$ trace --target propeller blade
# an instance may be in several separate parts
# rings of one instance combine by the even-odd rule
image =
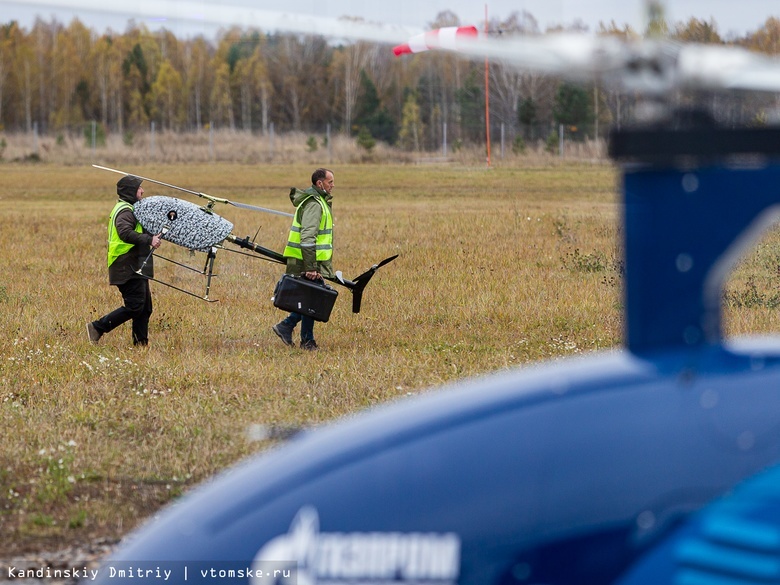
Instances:
[[[215,197],[210,195],[181,187],[132,173],[93,164],[92,166],[97,169],[104,170],[124,175],[130,175],[135,176],[142,180],[157,184],[194,195],[203,198],[207,199],[213,202],[226,204],[241,208],[289,217],[293,217],[293,214],[248,204],[235,202],[222,198]]]
[[[383,260],[378,264],[376,266],[377,269],[380,268],[385,265],[396,259],[399,255],[397,254]]]
[[[293,217],[295,214],[275,210],[243,203],[240,203],[228,200],[224,200],[223,202],[230,205],[240,208],[252,210],[289,217]]]
[[[457,50],[458,39],[466,37],[475,37],[479,34],[477,28],[473,26],[467,26],[463,27],[447,27],[433,30],[428,32],[413,36],[407,43],[394,47],[393,51],[396,56],[421,52],[434,48],[445,48],[453,50]]]
[[[780,60],[755,53],[743,48],[711,45],[690,44],[681,47],[678,60],[680,76],[688,87],[707,89],[733,89],[776,92],[780,91]]]
[[[556,33],[547,35],[504,38],[462,35],[457,38],[457,42],[427,46],[433,50],[455,51],[470,58],[498,60],[520,69],[560,76],[573,81],[584,81],[599,79],[622,86],[625,90],[661,94],[675,88],[714,90],[747,90],[771,92],[780,91],[780,60],[752,52],[740,47],[696,44],[683,44],[662,38],[630,41],[611,36],[593,36],[569,33]]]
[[[135,3],[136,10],[132,9],[133,3],[109,2],[102,0],[9,0],[13,4],[61,8],[70,11],[83,10],[106,14],[115,14],[136,17],[140,16],[146,19],[162,19],[195,24],[199,26],[206,24],[225,27],[241,26],[272,32],[282,31],[307,35],[318,35],[335,38],[397,44],[423,31],[415,27],[365,22],[344,18],[336,18],[317,15],[307,15],[280,10],[265,10],[230,3],[177,0],[173,2],[144,2],[141,8]]]
[[[477,34],[458,34],[445,43],[428,42],[426,48],[432,50],[454,51],[472,58],[499,60],[522,69],[584,80],[617,67],[620,62],[615,58],[625,51],[622,41],[613,37],[600,37],[571,33],[555,33],[547,35],[523,36],[495,38]]]
[[[140,179],[184,192],[203,197],[206,195],[195,191],[191,190],[153,179],[124,171],[94,164],[92,166],[95,168],[127,176],[128,175],[134,176]]]

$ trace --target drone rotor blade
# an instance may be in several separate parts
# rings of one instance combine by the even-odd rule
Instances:
[[[688,86],[704,89],[733,89],[776,92],[780,92],[780,60],[755,53],[743,48],[711,45],[690,44],[681,47],[678,61],[681,77]]]
[[[475,37],[479,34],[477,28],[473,26],[467,26],[463,27],[446,27],[419,34],[409,39],[408,42],[393,48],[393,52],[396,56],[421,52],[436,48],[445,48],[457,50],[458,40],[465,37]]]
[[[549,74],[576,75],[584,78],[592,75],[596,67],[604,67],[603,61],[595,65],[592,56],[597,50],[605,58],[602,39],[581,34],[559,33],[541,36],[522,36],[506,38],[498,38],[479,35],[472,26],[473,32],[467,33],[461,30],[469,27],[461,27],[457,29],[439,29],[409,39],[408,44],[394,48],[395,55],[428,50],[435,50],[455,52],[471,58],[486,58],[501,61],[523,69]],[[617,44],[616,39],[607,39],[607,43]],[[443,35],[448,30],[449,34]],[[408,45],[409,51],[405,50]]]
[[[93,164],[92,166],[97,169],[104,170],[124,175],[130,175],[135,176],[142,180],[157,184],[194,195],[203,198],[207,199],[213,202],[226,204],[241,208],[289,217],[293,217],[293,214],[262,207],[232,201],[222,198],[215,197],[204,193],[188,189],[164,182],[119,170]]]
[[[240,208],[263,212],[273,214],[279,215],[287,217],[292,217],[295,215],[290,213],[252,205],[243,203],[240,203],[228,200],[225,200],[225,203]]]
[[[177,190],[199,196],[204,196],[204,194],[191,190],[167,183],[162,182],[157,180],[131,173],[94,164],[92,166],[97,169],[104,170],[124,175],[134,176],[145,181],[161,185]]]
[[[625,40],[612,36],[597,36],[575,33],[558,33],[543,35],[500,38],[469,34],[454,34],[450,32],[445,43],[438,36],[420,35],[394,50],[397,55],[428,50],[457,52],[465,57],[496,60],[526,71],[560,76],[576,83],[599,79],[621,86],[624,90],[661,94],[677,87],[708,90],[747,90],[771,92],[780,91],[780,59],[757,54],[741,47],[681,43],[657,36],[642,40]]]
[[[142,17],[146,19],[161,19],[194,24],[201,26],[205,24],[228,28],[238,26],[254,28],[269,32],[287,32],[308,35],[315,34],[333,38],[397,44],[422,31],[417,28],[383,23],[374,23],[317,15],[309,15],[278,10],[263,10],[228,2],[208,3],[197,1],[178,0],[174,2],[144,2]],[[11,4],[41,6],[49,8],[61,8],[71,11],[78,10],[138,17],[137,10],[130,9],[126,3],[106,2],[102,0],[10,0]]]

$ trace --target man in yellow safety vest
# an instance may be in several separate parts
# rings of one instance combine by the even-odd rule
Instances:
[[[334,174],[330,169],[318,168],[312,175],[312,186],[304,191],[291,189],[290,198],[296,209],[284,254],[287,264],[286,273],[302,275],[311,280],[322,280],[323,276],[331,278],[335,277],[331,263],[333,244],[332,192],[334,185]],[[314,337],[314,321],[311,317],[291,312],[283,321],[273,326],[273,330],[286,345],[293,345],[292,334],[297,324],[301,322],[301,349],[314,350],[318,347]]]
[[[144,265],[144,260],[148,257],[151,248],[157,249],[162,241],[160,235],[153,235],[145,231],[136,218],[133,211],[135,203],[143,197],[142,179],[131,175],[126,175],[117,182],[117,193],[119,198],[110,215],[108,225],[108,263],[109,283],[118,287],[123,299],[124,305],[97,320],[87,323],[88,338],[93,343],[97,343],[102,336],[128,320],[132,320],[132,335],[133,345],[148,345],[148,325],[152,309],[152,301],[148,278],[153,278],[153,261],[151,257]],[[138,269],[142,269],[142,273],[138,274]]]

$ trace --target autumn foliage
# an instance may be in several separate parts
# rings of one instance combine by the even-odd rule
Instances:
[[[428,54],[398,59],[387,46],[365,43],[333,44],[320,37],[262,33],[237,28],[221,31],[216,38],[178,38],[168,30],[152,31],[131,21],[124,33],[94,31],[75,19],[69,25],[38,20],[29,31],[13,21],[0,26],[0,131],[53,133],[80,132],[84,124],[96,122],[107,135],[125,136],[154,125],[159,131],[190,132],[212,128],[245,130],[264,135],[294,131],[312,133],[326,129],[355,137],[363,128],[372,138],[407,149],[432,150],[447,140],[453,145],[484,139],[484,102],[483,65],[448,54]],[[559,122],[559,79],[523,72],[494,63],[490,67],[491,124],[507,129],[508,140],[545,140]],[[655,23],[660,31],[682,41],[739,45],[768,54],[780,53],[780,20],[772,18],[744,38],[720,33],[716,22],[694,19],[684,23]],[[600,87],[586,91],[588,109],[581,124],[590,136],[603,135],[607,128],[629,120],[635,100]],[[535,18],[526,12],[491,22],[490,29],[503,34],[541,34]],[[614,23],[602,24],[597,34],[640,36],[635,30]],[[444,11],[431,26],[461,25],[455,14]]]

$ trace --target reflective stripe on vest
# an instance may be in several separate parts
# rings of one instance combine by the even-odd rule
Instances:
[[[326,202],[320,197],[316,195],[316,200],[321,206],[323,211],[315,241],[316,257],[316,261],[321,262],[327,261],[332,258],[333,246],[333,223],[331,211]],[[311,195],[302,201],[297,207],[287,244],[282,255],[286,257],[290,257],[302,260],[303,256],[301,248],[301,233],[300,212],[301,208],[310,198],[315,196]]]
[[[120,239],[115,223],[115,220],[118,213],[126,209],[133,210],[133,205],[123,201],[118,201],[111,213],[108,226],[108,266],[110,267],[118,257],[130,251],[134,244],[128,243]],[[140,223],[136,223],[135,232],[142,233],[143,229]]]

